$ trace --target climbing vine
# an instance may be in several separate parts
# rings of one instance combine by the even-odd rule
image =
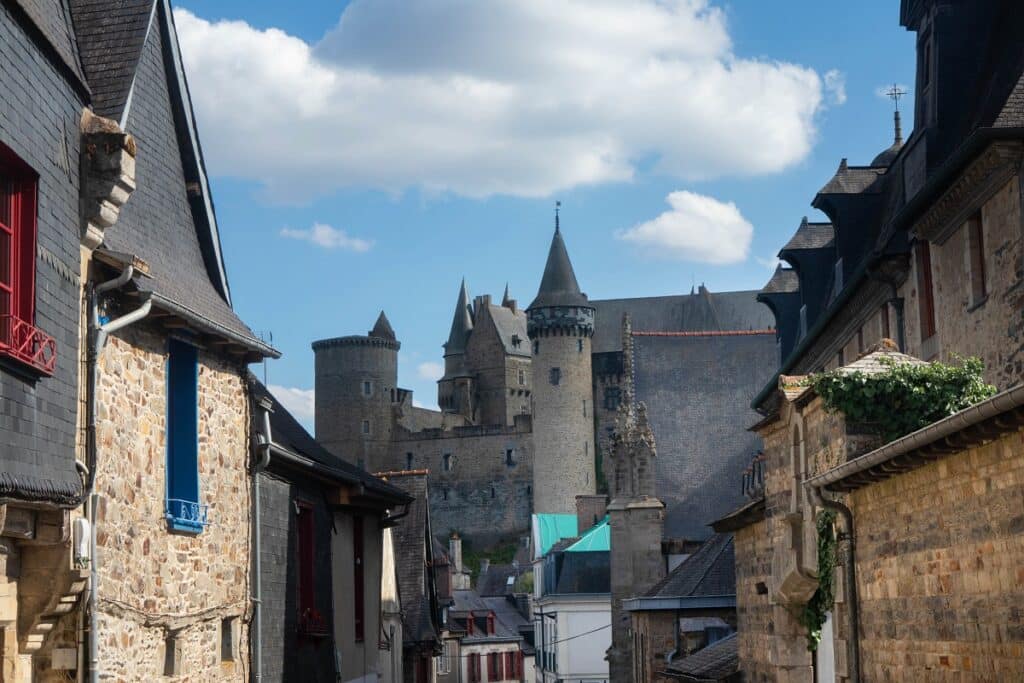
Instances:
[[[818,572],[819,586],[800,614],[799,621],[807,631],[808,649],[815,652],[821,639],[822,627],[826,620],[826,614],[832,610],[835,596],[834,571],[836,564],[836,537],[834,532],[835,514],[832,510],[825,510],[818,515],[816,522],[817,532]]]
[[[848,423],[860,423],[877,429],[880,435],[890,441],[917,430],[994,395],[997,389],[983,381],[983,363],[978,357],[960,359],[956,364],[930,363],[921,365],[897,362],[884,358],[879,361],[888,366],[885,372],[873,374],[835,370],[810,376],[808,383],[823,400],[827,411],[843,413]]]

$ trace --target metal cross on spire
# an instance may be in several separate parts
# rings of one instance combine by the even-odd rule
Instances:
[[[894,83],[890,89],[885,94],[894,101],[897,112],[899,108],[899,98],[907,94],[907,91],[901,88],[896,84]]]

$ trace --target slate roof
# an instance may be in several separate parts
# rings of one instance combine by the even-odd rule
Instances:
[[[870,376],[889,372],[893,364],[927,365],[927,362],[916,357],[901,353],[888,343],[883,342],[874,346],[865,354],[856,360],[843,366],[837,370],[841,374],[848,374],[859,372]]]
[[[738,645],[737,633],[734,633],[685,658],[674,662],[667,667],[667,673],[682,680],[700,682],[716,682],[728,680],[737,674],[739,668]]]
[[[392,498],[396,504],[408,502],[411,500],[403,490],[337,457],[321,446],[280,402],[253,374],[249,372],[249,382],[254,397],[258,400],[265,398],[270,400],[272,411],[270,415],[271,437],[274,444],[293,453],[307,458],[316,465],[323,466],[317,470],[321,475],[328,476],[347,483],[360,484],[380,495]]]
[[[86,87],[86,80],[81,67],[73,26],[64,0],[14,0],[14,4],[18,6],[35,26],[53,49],[60,61],[79,81],[79,87]]]
[[[779,255],[786,251],[823,248],[833,243],[835,235],[832,223],[823,222],[809,222],[805,215],[795,235],[780,249]]]
[[[116,120],[120,119],[131,87],[155,5],[155,0],[68,0],[74,24],[82,66],[92,94],[93,109],[99,115]]]
[[[369,332],[369,336],[385,339],[392,341],[396,341],[396,335],[384,311],[382,309],[374,326]]]
[[[590,307],[586,295],[581,292],[560,230],[556,227],[537,296],[530,305],[529,309],[551,306],[573,306]]]
[[[860,166],[849,166],[846,159],[842,159],[834,176],[819,191],[817,195],[876,193],[881,191],[880,185],[877,181],[885,173],[886,169]]]
[[[799,291],[799,279],[795,270],[790,268],[783,268],[780,264],[776,270],[769,282],[760,290],[759,295],[770,294],[775,294],[794,293]]]
[[[595,309],[595,331],[593,342],[593,353],[621,351],[621,327],[623,315],[629,313],[633,329],[638,332],[688,332],[753,330],[773,328],[774,319],[770,311],[756,300],[757,290],[712,293],[702,285],[697,291],[687,295],[598,300],[590,302]]]
[[[485,604],[494,612],[496,619],[496,632],[499,628],[504,631],[521,636],[525,631],[533,631],[533,624],[523,616],[514,603],[505,597],[482,597]],[[525,640],[521,645],[524,654],[528,655],[533,654],[534,650]]]
[[[463,277],[458,296],[448,340],[444,345],[445,355],[463,353],[466,349],[466,343],[473,326],[473,322],[470,307],[469,296],[465,280]]]
[[[514,312],[505,306],[489,305],[489,311],[506,354],[527,357],[531,356],[530,344],[527,329],[527,317],[523,311]],[[520,340],[518,346],[512,341],[515,336]]]
[[[192,111],[186,92],[180,92],[176,74],[167,70],[168,41],[174,39],[167,24],[160,23],[164,30],[153,29],[142,47],[134,77],[132,104],[124,128],[135,137],[138,149],[136,164],[137,188],[121,210],[117,223],[105,231],[103,246],[110,251],[131,254],[149,265],[149,277],[134,279],[139,292],[150,294],[156,306],[184,318],[203,332],[234,341],[257,355],[278,356],[278,352],[262,342],[234,312],[229,302],[216,230],[206,209],[203,191],[190,197],[188,187],[202,187],[203,173],[201,156],[197,159],[198,142],[192,140],[186,127],[178,125],[178,115]]]
[[[387,473],[381,477],[414,498],[407,515],[398,521],[392,532],[402,613],[404,643],[426,643],[438,640],[439,636],[435,612],[437,604],[432,575],[428,565],[432,553],[428,506],[427,472],[423,470]]]
[[[515,580],[522,570],[511,564],[492,565],[488,567],[486,572],[481,571],[477,579],[476,592],[483,597],[490,597],[503,596],[509,593]],[[512,577],[513,583],[508,582]]]
[[[645,597],[687,597],[736,595],[735,556],[734,543],[732,534],[716,534],[709,539],[695,552],[658,583],[645,593]]]
[[[503,598],[482,598],[476,591],[468,590],[454,590],[453,595],[453,604],[449,609],[449,613],[472,614],[477,617],[482,617],[491,612],[495,612],[494,631],[493,635],[482,633],[478,630],[472,635],[467,635],[462,640],[467,643],[478,643],[490,641],[503,641],[514,640],[523,638],[518,628],[519,622],[526,620],[517,619],[509,613],[505,606],[508,602]]]

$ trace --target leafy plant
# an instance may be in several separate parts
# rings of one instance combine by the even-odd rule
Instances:
[[[844,413],[847,422],[872,424],[887,441],[899,438],[988,398],[996,393],[995,387],[984,382],[982,360],[973,356],[950,365],[936,362],[919,365],[897,362],[883,357],[880,362],[888,366],[885,372],[874,374],[836,370],[813,375],[806,381],[823,400],[827,411]]]
[[[828,509],[819,514],[816,521],[817,537],[819,586],[799,615],[799,622],[807,630],[808,648],[812,652],[816,650],[820,642],[822,629],[827,613],[832,610],[835,598],[834,571],[836,564],[836,539],[834,531],[835,513]]]

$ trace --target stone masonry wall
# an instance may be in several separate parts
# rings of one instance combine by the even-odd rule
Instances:
[[[1024,432],[1019,432],[857,491],[849,495],[857,526],[857,582],[860,601],[863,677],[870,681],[1007,681],[1024,679],[1024,534]]]
[[[472,542],[485,545],[526,533],[529,529],[533,498],[533,484],[534,448],[528,420],[519,420],[517,427],[465,427],[452,430],[432,430],[404,434],[394,443],[390,461],[391,469],[427,469],[430,473],[430,503],[431,525],[438,535],[446,535],[453,530]],[[507,452],[512,449],[512,466],[507,463]],[[446,471],[444,461],[447,453],[451,469]]]
[[[774,608],[767,592],[758,591],[759,584],[766,587],[770,584],[773,544],[768,532],[766,521],[761,521],[734,532],[736,560],[738,649],[741,669],[749,682],[756,683],[773,680],[769,654],[774,629],[773,618]]]
[[[181,681],[243,681],[248,679],[248,641],[251,489],[247,471],[249,410],[242,368],[202,349],[199,356],[199,469],[201,502],[209,505],[209,525],[199,534],[169,533],[164,516],[166,460],[166,335],[140,324],[112,337],[101,358],[98,409],[98,463],[95,489],[103,497],[98,509],[97,530],[100,622],[99,651],[103,678],[114,681],[155,680],[164,675],[164,644],[169,634],[177,633],[181,655]],[[238,635],[235,661],[221,661],[221,619],[237,618]]]

